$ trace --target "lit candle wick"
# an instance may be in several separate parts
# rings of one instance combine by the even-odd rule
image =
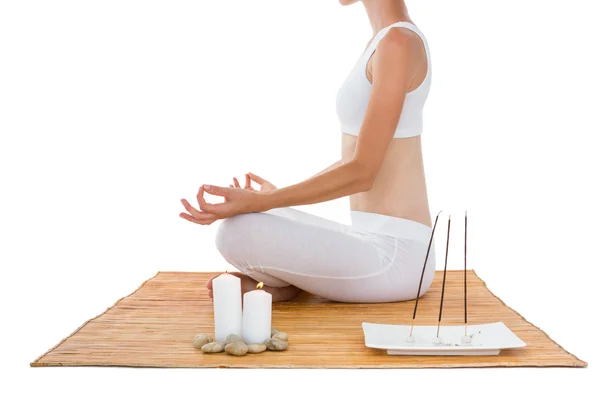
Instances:
[[[258,289],[262,289],[264,285],[263,282],[259,282],[256,287]]]

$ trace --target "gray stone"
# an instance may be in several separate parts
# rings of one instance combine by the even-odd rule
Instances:
[[[277,339],[285,341],[288,341],[288,334],[284,332],[278,332],[272,336],[273,339]]]
[[[254,353],[252,354],[260,353],[264,352],[267,348],[266,344],[262,344],[258,343],[256,344],[252,344],[248,345],[248,353]]]
[[[224,351],[225,345],[224,343],[220,342],[210,342],[212,343],[208,343],[203,346],[202,346],[201,350],[206,353],[219,353]]]
[[[236,356],[242,356],[246,354],[248,352],[249,348],[244,342],[240,341],[236,341],[230,343],[225,346],[225,350],[228,354]]]
[[[273,338],[269,339],[265,343],[268,349],[274,351],[282,351],[286,349],[288,345],[288,342],[279,339]]]
[[[199,334],[194,337],[193,342],[194,347],[200,349],[206,344],[214,341],[214,340],[211,336],[204,334]]]

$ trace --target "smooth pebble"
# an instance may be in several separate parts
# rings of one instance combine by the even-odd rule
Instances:
[[[242,356],[246,354],[249,350],[249,347],[243,342],[239,341],[235,341],[230,343],[225,346],[225,350],[228,354],[236,356]]]
[[[210,336],[205,334],[199,334],[194,337],[193,342],[194,347],[200,349],[206,344],[212,342],[213,342],[214,339]]]
[[[202,346],[201,350],[206,353],[219,353],[223,351],[225,347],[225,344],[221,342],[210,342],[212,343],[208,343],[203,346]]]
[[[288,334],[284,332],[278,332],[272,336],[273,339],[277,339],[285,341],[288,341]]]
[[[260,353],[264,352],[267,348],[266,344],[263,344],[259,343],[257,344],[252,344],[248,345],[248,353],[254,353],[252,354]]]
[[[245,341],[238,335],[234,334],[229,334],[226,338],[226,342],[227,344],[240,341],[243,342]]]
[[[269,350],[276,351],[281,351],[286,349],[288,345],[288,342],[279,339],[273,338],[271,338],[265,342],[266,346]]]
[[[278,329],[273,328],[271,330],[271,337],[280,331],[276,330]]]

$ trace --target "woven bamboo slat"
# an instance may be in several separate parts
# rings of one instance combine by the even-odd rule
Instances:
[[[364,344],[361,322],[410,324],[414,301],[391,303],[367,304],[336,303],[304,293],[293,301],[273,304],[272,322],[275,328],[290,333],[289,349],[282,352],[267,352],[236,357],[225,354],[205,354],[192,346],[192,338],[198,333],[214,333],[212,305],[204,283],[215,273],[183,272],[161,272],[141,285],[135,292],[121,299],[103,313],[88,321],[53,348],[30,364],[35,367],[48,366],[85,366],[267,368],[440,368],[473,367],[584,367],[588,364],[568,352],[552,340],[549,336],[506,305],[490,291],[473,270],[468,270],[468,294],[469,324],[475,324],[502,321],[528,345],[524,348],[503,351],[497,356],[389,356],[382,350],[367,348]],[[443,325],[461,325],[463,316],[463,271],[448,271],[443,318]],[[425,295],[420,299],[417,325],[436,325],[441,286],[441,271],[436,271],[435,281]]]

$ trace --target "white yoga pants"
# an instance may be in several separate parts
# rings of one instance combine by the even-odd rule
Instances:
[[[221,220],[216,236],[216,246],[226,261],[246,275],[271,287],[295,286],[305,291],[334,301],[368,303],[402,301],[416,298],[431,233],[431,228],[416,221],[379,214],[356,211],[351,211],[351,225],[343,224],[289,207],[272,209],[266,212],[241,214]],[[435,242],[432,242],[422,283],[421,296],[430,286],[435,272]]]

